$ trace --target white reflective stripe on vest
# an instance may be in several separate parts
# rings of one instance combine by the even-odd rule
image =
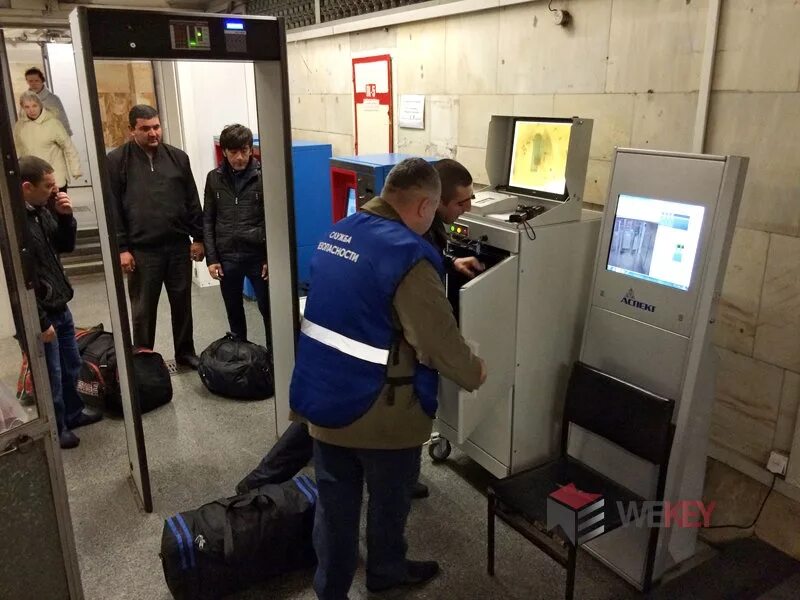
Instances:
[[[390,353],[388,349],[377,348],[347,337],[334,331],[304,319],[301,326],[301,331],[309,337],[323,344],[336,349],[346,354],[365,361],[382,365],[387,365]]]

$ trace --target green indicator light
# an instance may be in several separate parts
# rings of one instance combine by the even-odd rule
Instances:
[[[450,230],[452,232],[456,231],[455,230],[455,226],[451,225]]]

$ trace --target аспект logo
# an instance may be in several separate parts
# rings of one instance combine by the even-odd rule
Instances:
[[[629,290],[621,300],[621,302],[629,306],[642,310],[650,312],[655,312],[655,307],[654,305],[639,301],[636,299],[635,294],[633,288],[630,288]]]

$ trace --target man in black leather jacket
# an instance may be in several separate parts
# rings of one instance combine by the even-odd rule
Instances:
[[[66,193],[59,192],[52,168],[46,161],[34,156],[26,156],[19,160],[22,195],[26,205],[25,244],[34,269],[33,278],[41,331],[40,335],[43,342],[61,447],[65,449],[77,447],[79,439],[71,430],[99,421],[102,415],[84,410],[84,405],[76,389],[81,360],[76,340],[73,320],[68,304],[74,293],[61,264],[59,253],[71,252],[75,247],[77,225],[72,213],[71,201]],[[54,214],[46,207],[50,199],[54,199]]]
[[[107,165],[111,188],[122,272],[128,274],[128,289],[131,305],[133,344],[138,347],[153,349],[155,344],[159,300],[162,288],[166,289],[171,311],[175,359],[178,364],[196,369],[199,362],[194,347],[192,308],[192,261],[199,262],[204,259],[202,214],[199,198],[188,155],[178,148],[162,142],[162,131],[158,113],[152,106],[138,105],[129,110],[130,141],[108,153]]]
[[[225,127],[218,139],[224,155],[222,164],[208,174],[205,186],[203,216],[206,256],[210,275],[219,281],[231,332],[243,340],[247,339],[247,326],[243,302],[243,286],[245,277],[251,282],[264,322],[267,346],[271,348],[271,337],[263,189],[260,166],[252,154],[253,138],[252,130],[242,125],[236,124]]]

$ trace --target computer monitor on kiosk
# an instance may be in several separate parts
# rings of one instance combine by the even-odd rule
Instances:
[[[705,206],[627,195],[619,195],[607,263],[607,270],[685,291],[689,289],[705,210]]]

